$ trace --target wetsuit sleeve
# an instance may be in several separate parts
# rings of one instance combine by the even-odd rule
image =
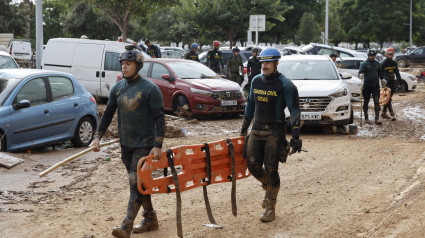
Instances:
[[[247,65],[247,75],[250,76],[251,72],[250,73],[251,69],[251,61],[249,58]]]
[[[115,87],[111,90],[111,91],[107,105],[105,110],[101,118],[98,129],[95,136],[99,136],[100,140],[104,134],[112,121],[115,112],[117,108],[117,99]]]
[[[224,61],[222,52],[220,50],[220,62],[223,69],[224,71]]]
[[[255,105],[253,89],[251,85],[250,90],[250,91],[245,109],[244,115],[244,119],[242,127],[242,132],[247,131],[248,128],[254,116],[255,109]],[[254,80],[254,78],[252,81],[253,84]]]
[[[285,87],[284,93],[285,97],[285,100],[287,104],[288,109],[290,113],[291,123],[292,133],[292,137],[296,139],[299,139],[300,129],[300,115],[299,98],[298,91],[297,87],[294,85],[291,87]]]
[[[207,64],[209,67],[210,58],[211,56],[209,51],[208,50],[207,57]]]
[[[397,64],[396,62],[396,66],[395,73],[396,77],[400,84],[402,82],[400,72]]]
[[[228,59],[227,62],[227,64],[226,75],[230,76],[230,71],[232,59]]]
[[[361,76],[359,75],[365,72],[365,63],[363,63],[365,62],[361,63],[358,73],[359,78]]]
[[[158,87],[157,86],[153,86],[150,90],[147,96],[148,97],[148,101],[152,112],[152,118],[154,123],[155,129],[155,138],[154,147],[162,148],[163,138],[164,140],[165,122],[163,104],[163,99],[162,94]]]

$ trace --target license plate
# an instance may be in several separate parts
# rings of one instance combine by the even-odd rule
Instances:
[[[221,101],[221,106],[230,106],[237,105],[237,100],[231,100],[227,101]]]
[[[301,120],[321,120],[321,114],[301,114]]]

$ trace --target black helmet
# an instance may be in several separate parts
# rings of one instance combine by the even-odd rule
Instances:
[[[146,39],[144,43],[146,44],[150,43],[150,40],[148,39]]]
[[[375,49],[369,49],[367,53],[368,56],[376,56],[377,54]]]
[[[257,53],[261,51],[259,48],[255,47],[251,49],[251,52],[257,52]]]
[[[240,52],[240,49],[237,47],[236,47],[232,49],[232,52]]]
[[[136,46],[132,44],[133,45],[129,45],[125,46],[126,51],[125,51],[120,54],[119,61],[135,61],[137,64],[138,65],[135,73],[136,75],[143,66],[144,60],[144,58],[142,53],[140,50],[136,49]],[[133,76],[131,78],[135,76],[133,74]]]

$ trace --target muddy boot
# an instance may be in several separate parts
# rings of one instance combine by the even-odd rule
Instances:
[[[390,118],[386,113],[382,113],[381,117],[385,119],[390,119]]]
[[[144,219],[142,220],[140,224],[133,227],[133,232],[136,233],[141,233],[149,231],[156,230],[159,228],[159,224],[157,218],[156,211],[144,211],[143,214]]]
[[[368,115],[369,114],[365,114],[365,123],[370,123],[370,121]]]
[[[383,123],[378,119],[380,118],[376,118],[375,120],[375,124],[380,125]]]
[[[275,218],[275,211],[276,199],[268,199],[266,209],[262,216],[260,218],[261,221],[264,222],[270,222],[274,220]]]
[[[261,204],[262,208],[266,208],[267,204],[267,199],[268,201],[267,196],[267,185],[265,184],[263,184],[262,187],[265,191],[265,195],[263,199]]]
[[[112,234],[114,237],[123,238],[129,238],[132,232],[133,226],[133,222],[127,219],[125,219],[120,227],[115,227],[112,232]]]
[[[391,121],[395,121],[396,120],[394,112],[391,112]]]

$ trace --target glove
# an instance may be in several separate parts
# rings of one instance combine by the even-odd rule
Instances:
[[[302,144],[302,140],[300,139],[291,138],[290,143],[290,145],[293,151],[301,152]]]
[[[388,82],[384,79],[381,79],[381,83],[382,87],[386,87],[387,83]]]
[[[246,136],[247,134],[247,133],[249,126],[250,122],[248,122],[248,121],[244,119],[243,122],[241,132],[240,131],[240,136]]]

